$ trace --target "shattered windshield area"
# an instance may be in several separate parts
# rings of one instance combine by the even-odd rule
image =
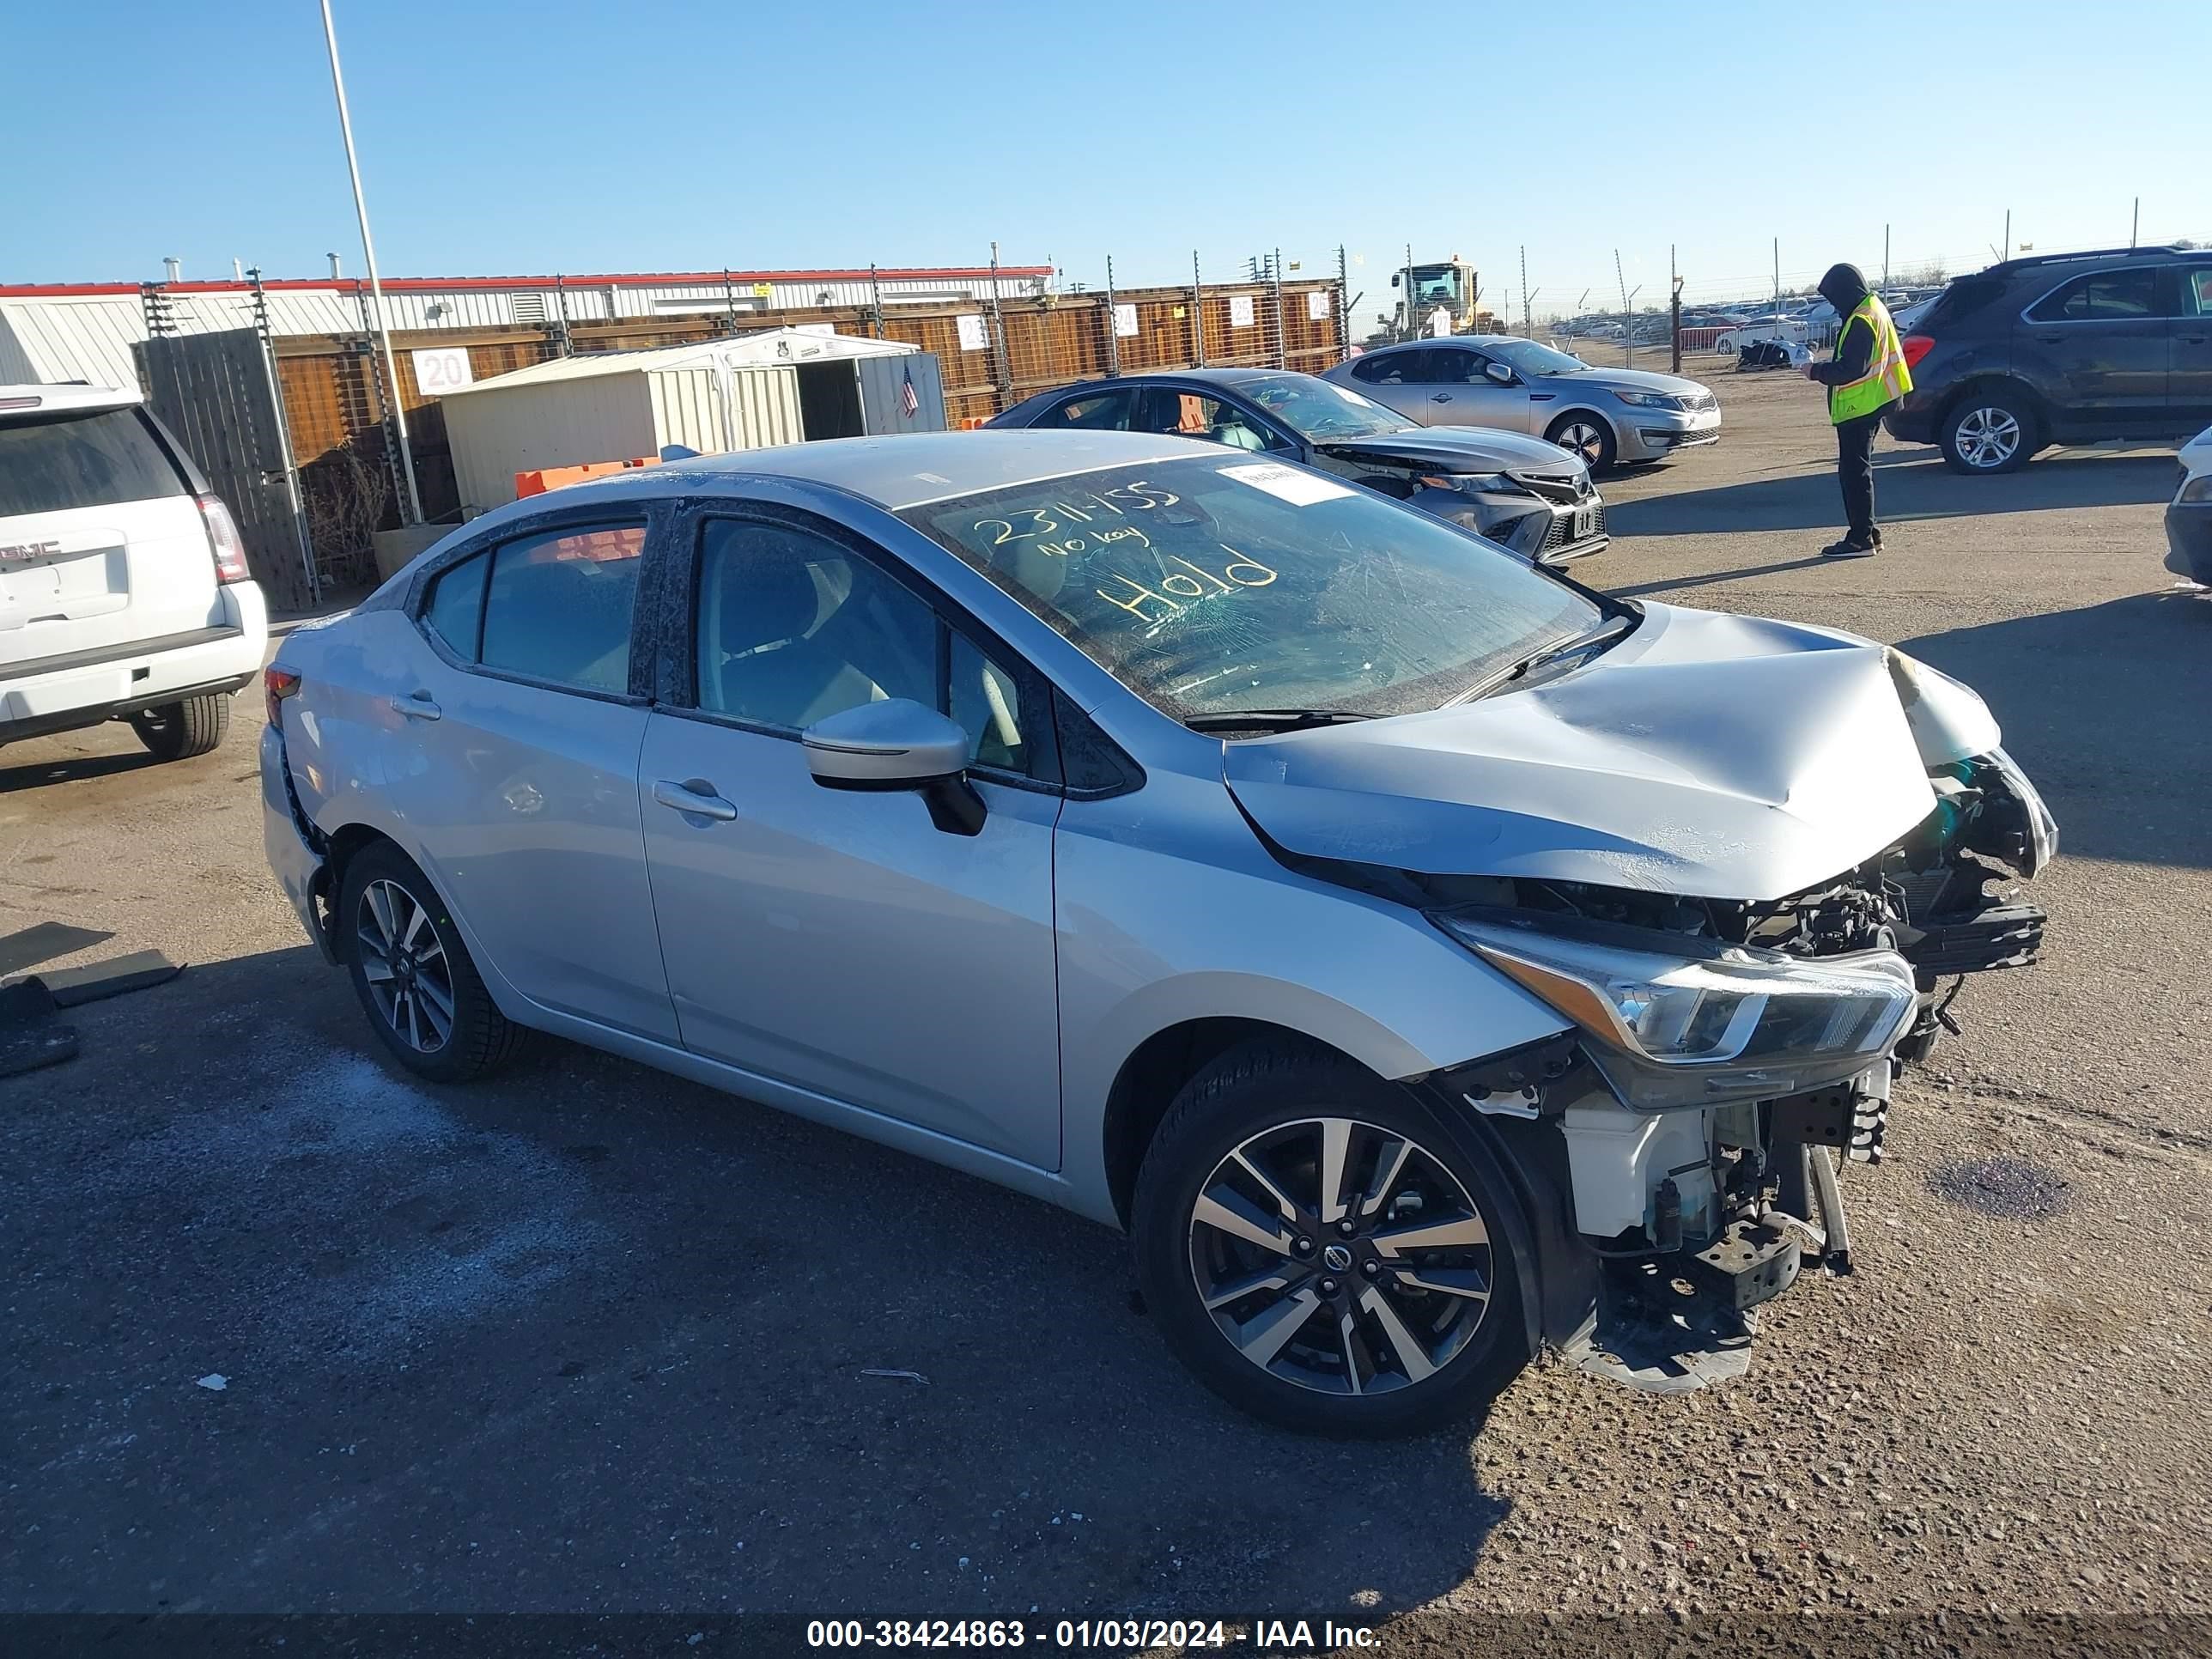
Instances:
[[[1285,374],[1243,382],[1236,389],[1309,441],[1370,437],[1419,429],[1416,423],[1349,390],[1306,374]]]
[[[1461,531],[1369,492],[1280,463],[1203,459],[1086,472],[908,508],[901,516],[991,579],[1138,693],[1175,718],[1297,707],[1389,715],[1437,707],[1539,649],[1589,629],[1604,615],[1592,601]]]

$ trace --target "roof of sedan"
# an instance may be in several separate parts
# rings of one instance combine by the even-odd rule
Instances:
[[[890,510],[1093,470],[1189,457],[1222,457],[1218,444],[1160,435],[1108,431],[1043,431],[1014,428],[830,440],[707,457],[634,471],[567,487],[562,494],[738,493],[747,483],[764,477],[815,483],[851,493]]]

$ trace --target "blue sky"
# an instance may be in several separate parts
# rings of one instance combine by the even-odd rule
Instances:
[[[1837,257],[1878,267],[1887,222],[1894,265],[1984,264],[2005,231],[2042,249],[2126,241],[2137,194],[2144,240],[2212,236],[2212,125],[2201,78],[2212,57],[2212,5],[2160,2],[2119,13],[2069,4],[1751,7],[1591,3],[1571,9],[1413,9],[1345,3],[925,6],[869,0],[795,9],[668,0],[638,9],[559,0],[334,0],[380,264],[387,276],[981,263],[995,237],[1008,263],[1057,263],[1073,281],[1100,282],[1109,252],[1123,283],[1188,278],[1194,246],[1212,276],[1273,246],[1313,271],[1351,249],[1353,289],[1382,289],[1409,240],[1419,259],[1460,252],[1480,267],[1486,298],[1518,297],[1522,244],[1537,308],[1616,299],[1614,249],[1641,302],[1663,296],[1671,242],[1694,297],[1758,287],[1779,237],[1784,282],[1807,279]],[[141,279],[176,254],[188,277],[228,276],[234,256],[278,275],[317,275],[333,248],[356,272],[361,259],[315,1],[21,0],[7,24],[10,152],[0,172],[0,282]]]

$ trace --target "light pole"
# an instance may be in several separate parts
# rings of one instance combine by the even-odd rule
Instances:
[[[329,0],[320,0],[335,94],[353,191],[390,396],[389,407],[400,449],[409,524],[421,524],[422,516],[403,402],[358,167]]]

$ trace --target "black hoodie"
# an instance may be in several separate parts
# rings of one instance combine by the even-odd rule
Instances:
[[[1813,365],[1810,376],[1821,384],[1832,386],[1850,383],[1864,375],[1870,363],[1875,339],[1870,329],[1855,329],[1838,339],[1839,353],[1830,363]],[[1870,292],[1861,271],[1854,264],[1838,264],[1832,266],[1820,280],[1817,291],[1836,313],[1840,328]]]

